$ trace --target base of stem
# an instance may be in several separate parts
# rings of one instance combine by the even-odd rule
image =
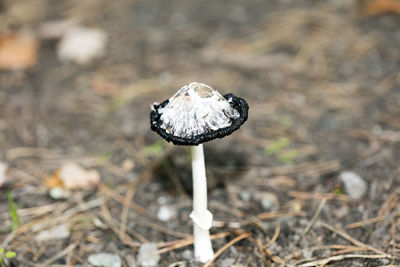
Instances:
[[[204,263],[211,259],[214,255],[214,251],[213,251],[210,237],[209,230],[206,230],[194,224],[194,249],[195,259],[200,262]]]

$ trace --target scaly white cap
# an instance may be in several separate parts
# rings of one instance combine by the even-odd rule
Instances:
[[[152,107],[151,118],[151,123],[152,129],[158,133],[165,139],[179,145],[196,145],[217,138],[221,138],[231,133],[240,127],[247,118],[248,106],[244,99],[238,98],[231,94],[223,96],[211,87],[203,83],[193,82],[184,86],[174,95],[169,99],[160,104],[154,103]]]

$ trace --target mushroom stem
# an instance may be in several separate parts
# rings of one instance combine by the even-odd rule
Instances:
[[[204,263],[213,257],[214,253],[212,248],[209,230],[212,224],[212,214],[207,209],[207,186],[204,157],[203,146],[201,143],[200,145],[191,147],[192,155],[193,190],[193,211],[190,216],[194,223],[194,251],[196,260]]]

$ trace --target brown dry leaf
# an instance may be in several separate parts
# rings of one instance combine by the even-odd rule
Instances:
[[[100,180],[100,175],[97,170],[92,169],[87,171],[78,165],[78,164],[70,162],[72,163],[67,163],[62,166],[60,170],[60,177],[66,189],[86,189],[94,186],[99,184]]]
[[[398,0],[374,0],[366,3],[363,8],[365,13],[370,16],[373,16],[392,13],[393,14],[400,14],[400,1]]]
[[[43,181],[46,186],[46,187],[51,188],[62,186],[63,184],[62,180],[60,178],[60,169],[57,169],[53,174],[49,176],[44,178]]]
[[[0,36],[0,69],[5,70],[14,70],[25,69],[33,66],[37,62],[38,46],[37,40],[31,32],[27,31],[22,31]]]
[[[70,162],[64,164],[61,168],[57,169],[51,176],[44,178],[44,183],[48,188],[52,188],[59,187],[71,190],[87,189],[92,188],[100,183],[100,174],[94,169],[90,170],[86,170],[81,167],[75,163]]]

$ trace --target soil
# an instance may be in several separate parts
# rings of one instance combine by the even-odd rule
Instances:
[[[189,216],[191,209],[191,173],[189,149],[165,143],[149,126],[150,104],[167,99],[182,86],[192,81],[204,82],[224,94],[231,93],[246,99],[250,107],[248,120],[238,131],[223,139],[211,141],[204,145],[209,189],[209,208],[216,220],[210,234],[228,233],[212,242],[215,251],[243,233],[251,233],[228,248],[211,263],[215,266],[306,266],[399,266],[400,259],[400,15],[389,9],[373,13],[373,1],[312,0],[186,1],[182,0],[64,1],[35,0],[35,5],[20,0],[0,2],[0,32],[3,36],[22,29],[31,31],[39,40],[39,55],[34,66],[23,70],[0,70],[0,161],[8,164],[8,182],[0,188],[0,246],[18,255],[5,263],[10,266],[87,266],[88,255],[103,252],[115,253],[121,257],[123,266],[132,266],[142,242],[154,242],[171,250],[162,254],[157,266],[203,266],[194,260],[191,244],[178,248],[169,247],[167,242],[189,238],[193,229]],[[83,25],[102,29],[109,35],[105,55],[84,65],[61,61],[57,55],[58,38],[44,38],[40,33],[45,22],[73,19]],[[101,184],[96,187],[73,190],[71,196],[63,200],[55,200],[48,195],[49,185],[43,182],[67,161],[100,172]],[[354,172],[367,184],[367,191],[355,200],[339,178],[343,172]],[[70,234],[66,237],[37,242],[37,234],[66,223]],[[12,220],[6,193],[11,191],[21,221],[15,232],[11,232]],[[165,222],[158,220],[157,213],[162,205],[174,211],[172,218]]]

